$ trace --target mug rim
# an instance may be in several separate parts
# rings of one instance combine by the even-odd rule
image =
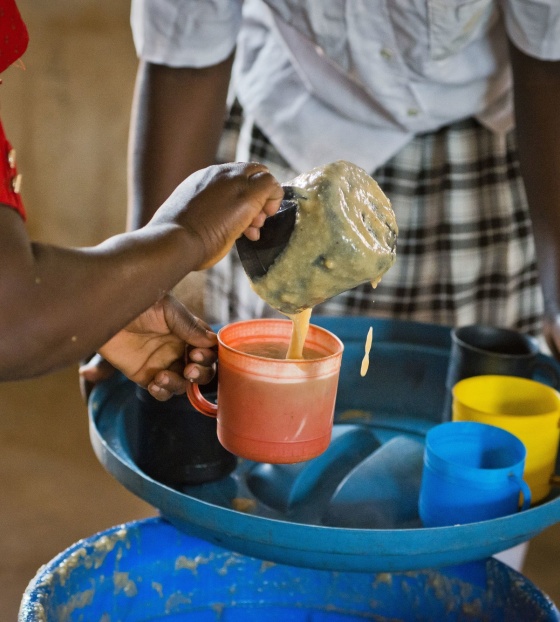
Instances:
[[[474,376],[470,376],[457,381],[452,388],[452,399],[464,407],[486,416],[511,418],[531,420],[532,418],[539,417],[544,418],[554,416],[560,417],[560,393],[551,386],[533,379],[517,376],[494,374],[481,374]],[[530,387],[543,393],[538,399],[546,399],[552,407],[546,406],[531,414],[521,414],[510,412],[496,412],[488,407],[473,402],[469,397],[472,393],[470,391],[468,397],[457,395],[465,391],[466,393],[468,385],[475,385],[480,382],[484,382],[484,380],[496,382],[513,382]]]
[[[533,337],[515,330],[506,328],[480,324],[468,324],[452,329],[451,334],[452,341],[458,345],[465,348],[485,356],[493,356],[502,358],[517,359],[535,358],[540,352],[540,347]],[[530,352],[516,354],[500,352],[483,348],[466,341],[462,334],[468,331],[481,330],[498,334],[516,336],[525,342],[531,348]]]
[[[460,481],[472,481],[476,479],[477,485],[495,486],[496,481],[504,481],[504,476],[509,477],[512,473],[522,477],[527,455],[526,446],[516,435],[500,427],[491,424],[469,421],[446,422],[433,427],[426,434],[424,461],[425,466],[432,468],[439,472],[443,471],[445,476]],[[519,455],[517,462],[504,466],[494,468],[470,466],[443,456],[433,446],[435,435],[444,437],[437,440],[441,442],[451,431],[451,425],[465,438],[468,434],[471,438],[480,437],[478,433],[484,429],[488,430],[495,436],[507,439]],[[485,479],[479,482],[481,473]],[[467,431],[462,433],[457,426]],[[517,468],[522,473],[514,473]]]
[[[326,335],[337,345],[337,350],[329,354],[313,359],[273,359],[266,357],[244,352],[224,342],[223,337],[223,332],[233,326],[239,326],[245,324],[253,324],[270,325],[275,324],[292,325],[292,321],[288,319],[278,318],[254,318],[256,319],[242,320],[228,323],[220,328],[217,333],[218,340],[218,344],[230,352],[248,357],[255,360],[269,361],[273,360],[277,363],[282,364],[292,364],[296,362],[300,365],[317,364],[317,361],[323,361],[341,357],[344,350],[344,344],[334,333],[322,327],[312,323],[309,324],[309,329]]]

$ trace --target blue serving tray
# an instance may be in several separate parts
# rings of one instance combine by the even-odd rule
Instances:
[[[406,571],[460,564],[485,558],[529,539],[560,520],[560,490],[554,490],[544,502],[524,512],[494,520],[450,527],[423,528],[418,518],[417,505],[424,437],[429,428],[440,421],[446,394],[445,383],[450,344],[449,329],[435,325],[358,317],[316,317],[312,321],[338,335],[345,344],[332,441],[326,453],[308,462],[294,465],[269,465],[240,460],[232,474],[213,482],[194,486],[171,487],[147,475],[138,467],[135,452],[135,386],[119,374],[95,388],[90,398],[90,436],[95,453],[107,471],[132,492],[158,509],[163,516],[184,532],[246,555],[285,564],[336,571],[383,572]],[[366,334],[371,325],[374,334],[369,373],[363,379],[359,373]],[[184,416],[204,416],[193,412]]]

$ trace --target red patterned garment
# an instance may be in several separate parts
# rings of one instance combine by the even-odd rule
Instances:
[[[21,57],[27,48],[28,40],[28,33],[14,0],[0,0],[0,73]],[[4,130],[0,121],[0,203],[15,209],[25,218],[25,212],[20,193],[21,176],[17,172],[15,157],[15,152],[5,135]]]

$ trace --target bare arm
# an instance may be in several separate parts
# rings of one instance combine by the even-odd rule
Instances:
[[[172,68],[141,61],[138,68],[131,119],[129,150],[129,196],[128,229],[138,228],[149,220],[157,208],[179,182],[193,172],[214,163],[225,115],[226,101],[233,59],[233,55],[221,63],[203,69],[185,68]]]
[[[530,57],[510,44],[510,53],[513,71],[516,118],[520,162],[532,218],[540,276],[545,302],[545,336],[555,356],[560,359],[560,106],[560,62],[543,61]]]
[[[264,166],[256,164],[236,164],[210,167],[194,174],[179,185],[146,226],[139,230],[116,236],[93,248],[69,249],[31,242],[19,215],[9,208],[0,206],[0,380],[30,377],[76,361],[99,348],[140,314],[158,301],[190,271],[208,267],[225,255],[242,232],[256,237],[265,217],[278,209],[282,195],[281,187]]]
[[[0,325],[0,380],[34,376],[80,359],[98,348],[115,333],[158,299],[195,265],[196,258],[183,250],[189,242],[183,229],[164,226],[139,231],[129,236],[117,236],[96,247],[87,249],[68,249],[30,242],[20,217],[12,210],[0,207]]]

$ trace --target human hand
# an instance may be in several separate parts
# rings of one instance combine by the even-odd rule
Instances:
[[[154,398],[164,401],[177,394],[185,394],[187,383],[192,380],[202,384],[209,382],[214,374],[214,364],[217,358],[215,347],[217,340],[216,335],[205,322],[194,316],[184,305],[171,295],[166,295],[138,317],[100,348],[99,354],[130,379],[148,390]]]
[[[543,332],[546,342],[553,356],[556,360],[560,361],[560,314],[547,313],[544,317]]]
[[[97,353],[86,361],[80,364],[79,369],[79,385],[81,394],[83,399],[87,403],[91,392],[97,384],[110,378],[115,371],[115,368],[99,354]]]
[[[244,234],[251,240],[259,240],[260,230],[267,217],[277,212],[284,195],[282,187],[265,166],[257,163],[232,163],[207,167],[191,175],[181,183],[154,216],[147,226],[171,222],[184,228],[192,240],[189,250],[196,257],[194,270],[201,270],[213,265],[227,254],[237,238]]]

